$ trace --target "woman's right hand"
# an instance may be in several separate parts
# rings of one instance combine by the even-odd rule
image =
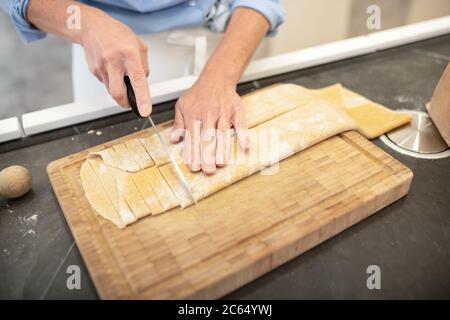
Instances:
[[[152,111],[152,107],[147,78],[149,72],[147,56],[147,47],[130,28],[96,8],[75,1],[45,0],[30,0],[27,7],[26,14],[27,20],[34,26],[43,31],[52,33],[83,46],[90,71],[104,84],[110,94],[120,106],[129,107],[124,79],[125,74],[129,77],[135,93],[137,105],[142,116],[149,116]],[[74,27],[69,27],[68,20],[71,15],[78,16],[79,23]]]
[[[85,12],[81,17],[81,29],[80,44],[84,47],[85,54],[90,71],[105,85],[109,93],[120,106],[125,107],[129,107],[124,79],[125,75],[129,76],[132,85],[136,96],[137,105],[142,116],[149,116],[152,110],[151,100],[147,78],[149,73],[148,62],[147,47],[128,26],[112,18],[100,10],[95,9]]]

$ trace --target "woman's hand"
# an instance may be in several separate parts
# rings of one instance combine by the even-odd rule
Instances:
[[[213,174],[217,167],[225,166],[229,157],[230,147],[231,127],[235,128],[240,145],[244,150],[248,149],[247,130],[244,111],[240,98],[236,92],[236,83],[232,81],[226,81],[218,71],[212,75],[203,74],[187,93],[177,100],[174,127],[171,137],[172,143],[178,143],[184,136],[184,150],[190,169],[195,172],[201,170],[206,174]]]
[[[268,30],[270,26],[268,22],[260,13],[248,8],[238,8],[234,12],[228,25],[226,33],[203,70],[199,78],[189,91],[177,101],[174,126],[171,138],[172,143],[178,143],[184,136],[184,151],[191,170],[196,171],[202,170],[205,174],[213,174],[217,167],[225,166],[230,153],[230,128],[235,127],[240,146],[246,151],[249,147],[246,121],[242,102],[236,91],[236,86],[252,55]]]
[[[60,36],[72,42],[77,43],[83,46],[90,71],[105,85],[108,91],[118,104],[124,107],[128,107],[128,101],[123,76],[128,75],[134,90],[139,110],[142,116],[149,116],[152,110],[152,105],[147,80],[148,72],[147,47],[134,33],[130,28],[96,8],[88,6],[76,1],[44,0],[30,0],[28,5],[26,14],[28,21],[41,30]],[[69,28],[67,24],[68,12],[71,12],[70,7],[78,8],[79,20],[79,26]]]
[[[147,78],[149,72],[147,51],[147,47],[134,33],[130,28],[99,10],[87,10],[82,17],[82,32],[80,38],[80,44],[84,47],[85,54],[90,71],[105,85],[109,93],[120,106],[125,107],[129,107],[126,90],[124,82],[124,76],[128,75],[134,90],[139,111],[142,116],[149,116],[152,110],[152,107]]]

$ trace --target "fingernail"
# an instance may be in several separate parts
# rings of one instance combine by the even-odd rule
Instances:
[[[223,154],[220,153],[216,155],[216,166],[219,167],[223,167],[225,164],[224,158]]]
[[[223,161],[218,161],[216,164],[217,167],[222,168],[226,166],[225,162]]]
[[[201,169],[201,165],[197,164],[192,164],[191,167],[191,171],[196,172],[200,171]]]
[[[177,143],[181,141],[181,137],[180,130],[178,129],[174,129],[171,134],[171,137],[170,138],[172,142]]]
[[[170,140],[173,142],[177,142],[178,138],[178,137],[175,130],[171,132]]]
[[[244,145],[245,143],[245,150],[248,150],[250,147],[250,142],[248,137],[246,137],[245,140]]]
[[[142,106],[141,104],[140,111],[143,116],[147,116],[148,117],[150,115],[151,111],[150,106],[147,104],[143,104]]]
[[[216,166],[215,165],[211,165],[206,164],[202,165],[202,170],[205,174],[210,175],[214,173],[216,169]]]

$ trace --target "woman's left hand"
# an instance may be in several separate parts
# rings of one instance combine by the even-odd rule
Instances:
[[[206,174],[213,174],[217,167],[222,167],[226,165],[230,150],[231,127],[235,128],[240,146],[246,151],[249,147],[244,109],[240,98],[236,91],[236,83],[225,79],[221,73],[217,72],[213,74],[202,74],[190,90],[177,100],[174,126],[171,138],[171,143],[176,143],[184,138],[184,149],[187,163],[193,172],[202,170]]]
[[[225,166],[230,155],[231,137],[231,126],[235,129],[240,146],[245,152],[249,147],[249,142],[243,104],[236,91],[236,86],[258,45],[267,33],[270,25],[267,19],[260,13],[252,9],[242,7],[235,10],[228,24],[225,35],[205,66],[199,78],[189,91],[188,91],[177,101],[174,127],[171,138],[172,143],[177,143],[184,137],[184,149],[186,161],[192,171],[202,171],[206,174],[213,174],[217,167]]]

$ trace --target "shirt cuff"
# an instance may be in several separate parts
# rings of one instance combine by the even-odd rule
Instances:
[[[257,11],[263,15],[268,21],[270,25],[268,35],[272,35],[276,34],[278,27],[284,22],[285,14],[284,10],[279,0],[236,0],[233,4],[231,10],[232,11],[239,7],[245,7],[253,9]]]
[[[11,17],[11,19],[15,26],[21,38],[25,43],[29,43],[36,40],[40,39],[45,38],[47,34],[39,30],[33,26],[27,21],[26,16],[26,11],[28,6],[29,0],[12,0],[9,4],[8,12]]]

